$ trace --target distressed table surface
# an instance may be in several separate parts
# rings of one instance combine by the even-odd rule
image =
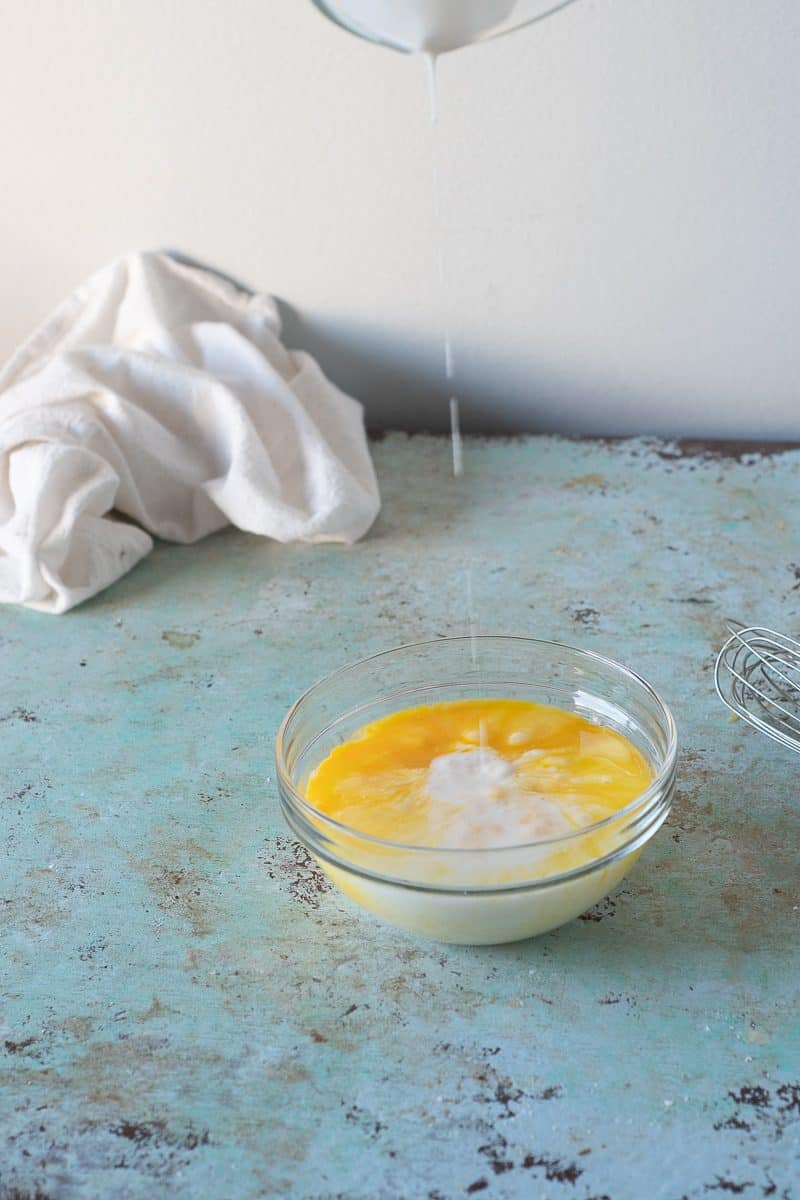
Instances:
[[[282,547],[230,530],[194,547],[163,546],[109,592],[60,619],[8,608],[0,612],[2,819],[0,1034],[0,1200],[297,1197],[301,1200],[445,1200],[470,1196],[556,1200],[663,1200],[800,1196],[800,1035],[798,1029],[798,759],[740,723],[731,723],[713,693],[712,664],[728,616],[793,630],[800,628],[799,452],[747,455],[642,442],[607,444],[543,438],[467,442],[463,479],[449,477],[449,447],[443,440],[392,436],[374,446],[385,506],[373,533],[357,547]],[[477,949],[419,942],[361,913],[331,888],[282,826],[273,775],[272,740],[285,708],[314,679],[345,662],[400,642],[465,631],[464,573],[471,562],[477,618],[483,630],[557,638],[619,658],[653,681],[674,709],[681,738],[680,781],[672,815],[618,893],[563,929],[531,942]]]

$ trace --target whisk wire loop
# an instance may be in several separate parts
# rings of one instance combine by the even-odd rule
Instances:
[[[800,641],[761,626],[741,627],[730,626],[731,635],[717,657],[714,676],[717,693],[728,708],[751,725],[780,743],[800,753]]]

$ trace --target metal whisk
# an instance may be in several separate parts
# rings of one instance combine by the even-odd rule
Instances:
[[[715,685],[720,698],[733,712],[766,735],[800,753],[800,642],[764,627],[730,627],[731,634],[718,655],[715,670]]]

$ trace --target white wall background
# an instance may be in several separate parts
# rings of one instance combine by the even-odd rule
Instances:
[[[439,149],[455,361],[466,426],[473,428],[800,437],[800,235],[800,4],[795,0],[584,0],[530,31],[446,57],[440,64],[440,122],[435,136],[429,125],[422,63],[360,42],[325,22],[304,0],[4,0],[0,50],[0,360],[84,276],[125,249],[176,247],[280,296],[291,306],[286,341],[310,347],[333,377],[366,403],[372,426],[445,428],[447,419],[442,370],[442,312],[432,187],[434,143]]]

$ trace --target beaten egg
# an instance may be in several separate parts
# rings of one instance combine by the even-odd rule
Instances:
[[[318,810],[359,833],[405,846],[469,850],[522,845],[562,837],[612,816],[647,788],[653,775],[642,754],[622,734],[555,707],[521,700],[476,699],[407,708],[375,721],[332,750],[309,777],[305,798]]]

